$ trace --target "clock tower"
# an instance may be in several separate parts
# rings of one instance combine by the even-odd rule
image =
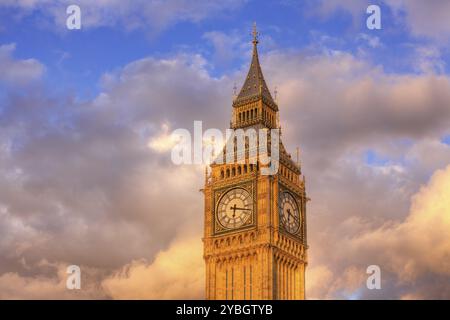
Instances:
[[[278,168],[277,172],[271,175],[264,175],[261,171],[263,165],[258,157],[253,157],[246,139],[245,144],[245,153],[244,160],[230,163],[213,162],[206,171],[204,191],[204,257],[206,268],[206,299],[240,300],[253,299],[305,299],[305,268],[307,264],[306,208],[305,180],[299,163],[293,161],[285,149],[280,138]],[[258,56],[258,34],[254,25],[253,36],[253,54],[249,70],[243,86],[233,102],[231,125],[232,130],[265,129],[279,129],[277,102],[273,99],[264,79]],[[223,154],[237,150],[224,150]]]

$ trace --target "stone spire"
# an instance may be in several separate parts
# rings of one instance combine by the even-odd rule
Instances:
[[[258,53],[257,45],[259,42],[258,38],[259,34],[256,28],[256,22],[253,27],[253,33],[252,31],[253,41],[252,39],[253,47],[253,51],[251,64],[245,81],[237,97],[233,102],[233,106],[238,106],[243,104],[261,99],[274,110],[277,111],[278,109],[276,102],[273,99],[268,88],[263,75],[259,60]]]

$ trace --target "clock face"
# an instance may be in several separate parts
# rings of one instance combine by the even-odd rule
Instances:
[[[229,191],[225,194],[221,198],[217,206],[217,219],[220,224],[224,227],[229,229],[233,229],[238,228],[245,224],[249,219],[253,212],[253,203],[252,198],[249,192],[242,188],[236,188]]]
[[[290,233],[294,234],[298,232],[301,224],[300,215],[297,203],[293,196],[287,192],[282,192],[280,199],[280,217],[281,225]]]

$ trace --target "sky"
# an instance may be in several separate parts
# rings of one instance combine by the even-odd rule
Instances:
[[[306,176],[308,196],[312,199],[307,209],[309,254],[305,291],[308,299],[450,299],[450,41],[450,2],[444,0],[326,1],[268,1],[106,0],[100,1],[0,0],[0,298],[185,299],[204,298],[204,270],[202,256],[203,198],[200,192],[204,179],[202,166],[172,164],[170,132],[180,127],[192,130],[194,120],[202,120],[204,128],[227,128],[230,119],[234,84],[242,86],[251,58],[251,26],[256,21],[260,34],[259,53],[265,79],[272,93],[277,88],[283,141],[292,154],[299,145],[303,172]],[[66,266],[79,265],[82,271],[82,290],[66,290]],[[382,14],[382,30],[369,30],[366,26],[368,4],[379,4]],[[382,290],[366,289],[366,267],[378,264],[382,273]],[[68,30],[66,8],[72,4],[81,6],[82,30]]]

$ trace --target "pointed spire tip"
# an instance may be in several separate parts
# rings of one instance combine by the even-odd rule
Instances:
[[[252,37],[253,35],[253,41],[252,41],[255,46],[259,41],[258,42],[259,32],[257,30],[257,26],[255,21],[253,24]]]

